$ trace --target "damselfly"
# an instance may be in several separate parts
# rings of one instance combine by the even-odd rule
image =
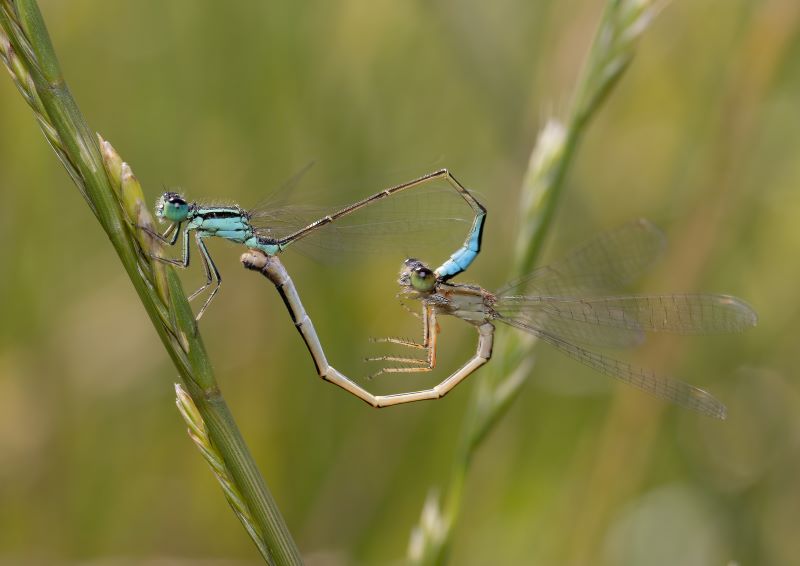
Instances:
[[[728,295],[707,294],[630,295],[616,294],[637,279],[662,250],[664,241],[662,234],[650,222],[639,220],[594,238],[564,258],[492,293],[478,286],[453,283],[441,278],[421,261],[410,259],[404,262],[400,276],[401,296],[422,301],[423,337],[421,342],[396,338],[379,340],[426,351],[424,359],[382,355],[370,360],[395,362],[403,366],[383,368],[376,373],[430,372],[436,365],[437,315],[451,315],[472,324],[479,335],[476,353],[459,369],[434,387],[425,390],[381,396],[373,395],[329,365],[313,327],[288,276],[276,258],[256,262],[278,287],[314,360],[320,377],[338,385],[375,407],[380,407],[442,397],[491,358],[496,321],[510,325],[534,336],[593,369],[639,388],[652,395],[712,417],[725,418],[725,406],[707,392],[684,382],[663,376],[586,348],[625,348],[641,344],[647,332],[665,332],[681,334],[709,334],[738,332],[756,324],[758,315],[744,301]]]
[[[307,209],[300,214],[297,208],[266,207],[249,210],[236,206],[208,206],[188,201],[179,194],[172,192],[164,193],[157,202],[155,211],[158,218],[171,223],[163,234],[152,234],[165,244],[174,245],[182,233],[182,259],[154,258],[182,268],[188,267],[190,260],[189,234],[193,231],[206,277],[206,283],[191,294],[189,300],[193,299],[209,287],[215,285],[197,316],[198,321],[220,288],[221,276],[203,240],[210,237],[219,237],[260,251],[270,256],[275,255],[299,240],[314,236],[326,247],[324,239],[339,239],[349,234],[354,243],[390,238],[408,241],[410,235],[417,238],[425,234],[427,227],[472,221],[463,245],[436,269],[437,276],[444,280],[448,280],[467,268],[479,253],[486,210],[445,168],[405,183],[391,187],[309,222]],[[361,210],[371,210],[383,202],[419,187],[428,186],[436,180],[446,181],[448,191],[461,197],[469,207],[459,212],[449,211],[438,218],[427,194],[421,193],[419,201],[412,210],[380,222],[370,218],[335,229],[344,219]]]

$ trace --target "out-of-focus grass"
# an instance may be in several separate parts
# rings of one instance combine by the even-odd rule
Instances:
[[[658,342],[635,359],[711,389],[730,406],[730,420],[719,424],[663,406],[541,349],[536,375],[476,459],[452,552],[453,564],[516,563],[700,564],[725,562],[790,564],[800,552],[795,530],[800,506],[796,360],[800,231],[797,94],[800,83],[797,3],[791,0],[712,2],[673,2],[653,24],[628,75],[587,135],[558,215],[553,248],[564,249],[598,230],[638,216],[650,217],[670,234],[670,252],[643,287],[652,291],[703,290],[731,292],[749,300],[762,315],[759,328],[742,336]],[[87,0],[81,3],[41,2],[66,74],[86,115],[133,164],[145,187],[179,186],[191,195],[254,204],[312,158],[317,160],[314,185],[329,189],[329,202],[344,202],[378,189],[384,180],[402,180],[444,164],[481,193],[490,211],[484,253],[465,279],[496,287],[508,271],[521,175],[541,117],[566,113],[569,92],[599,17],[600,2],[504,2],[483,5],[343,2],[270,5],[148,1],[124,4]],[[0,263],[0,449],[0,552],[5,560],[36,561],[164,556],[254,558],[252,550],[182,433],[164,377],[173,372],[167,358],[141,359],[139,352],[159,349],[127,281],[115,275],[115,259],[9,81],[0,79]],[[226,283],[203,323],[205,339],[230,402],[259,462],[269,463],[268,481],[303,551],[324,563],[385,562],[402,556],[428,487],[447,477],[461,418],[476,375],[442,401],[376,412],[316,379],[313,368],[277,297],[238,266],[238,250],[212,244]],[[415,321],[394,304],[393,260],[370,289],[359,285],[362,266],[320,267],[287,252],[285,259],[334,365],[357,364],[386,323],[415,333]],[[444,329],[442,365],[455,364],[472,351],[471,335],[458,342],[456,327]],[[375,386],[406,388],[392,380]]]
[[[563,123],[551,117],[542,128],[532,151],[521,189],[519,224],[509,276],[512,280],[530,273],[538,261],[554,220],[557,208],[586,130],[633,60],[639,38],[651,23],[661,6],[648,1],[609,0],[599,22],[583,68],[575,86],[568,115]],[[473,392],[459,437],[459,449],[454,458],[453,469],[439,503],[439,488],[432,489],[423,507],[419,523],[411,530],[408,553],[409,560],[414,565],[442,564],[448,561],[455,529],[464,503],[470,497],[464,488],[473,459],[486,438],[516,399],[532,369],[535,338],[501,327],[496,334],[497,345],[493,350],[494,362]]]

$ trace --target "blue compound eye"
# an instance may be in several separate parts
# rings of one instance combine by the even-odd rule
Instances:
[[[174,222],[181,222],[187,218],[189,211],[189,206],[186,200],[176,193],[164,193],[159,199],[156,205],[156,217]]]

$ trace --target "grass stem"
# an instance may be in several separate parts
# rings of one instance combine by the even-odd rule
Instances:
[[[609,0],[592,44],[586,64],[579,78],[569,116],[565,124],[553,119],[549,120],[540,133],[523,180],[520,207],[521,211],[520,226],[510,278],[515,278],[532,270],[540,255],[580,142],[591,119],[597,112],[634,57],[636,41],[657,12],[656,3],[651,0]],[[500,420],[516,397],[532,368],[533,360],[531,354],[535,340],[530,336],[499,327],[496,340],[497,348],[488,370],[474,388],[469,407],[462,426],[459,447],[455,456],[450,477],[441,499],[428,497],[419,524],[412,529],[408,558],[413,565],[442,564],[446,562],[455,527],[463,502],[466,479],[473,456],[496,422]]]
[[[35,0],[0,0],[0,56],[22,96],[31,108],[47,140],[79,189],[111,242],[181,379],[183,389],[190,397],[207,433],[207,448],[220,456],[219,464],[230,484],[231,491],[239,495],[243,513],[251,518],[249,523],[243,523],[267,563],[279,565],[302,564],[299,552],[218,388],[192,313],[174,270],[151,260],[156,243],[142,232],[141,227],[153,224],[140,187],[129,167],[121,161],[109,144],[92,133],[70,92],[64,79],[43,19]],[[211,467],[219,477],[220,468]]]

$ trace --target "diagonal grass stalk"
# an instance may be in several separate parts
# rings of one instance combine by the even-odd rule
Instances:
[[[510,280],[530,271],[537,261],[549,230],[569,169],[574,161],[578,145],[589,123],[633,59],[636,41],[660,8],[660,4],[650,0],[609,0],[578,83],[568,119],[565,125],[551,119],[542,130],[532,153],[521,191],[521,217]],[[440,498],[438,489],[431,490],[422,510],[420,522],[412,529],[407,558],[413,564],[441,564],[446,562],[449,548],[464,496],[464,486],[472,458],[486,436],[512,403],[532,368],[532,351],[535,341],[532,337],[498,328],[496,359],[475,387],[461,431],[460,442],[449,481]]]
[[[253,460],[218,387],[192,313],[174,270],[150,260],[156,243],[140,229],[153,224],[138,181],[109,144],[92,133],[66,85],[43,19],[35,0],[0,0],[0,57],[35,117],[47,140],[77,186],[110,240],[180,377],[182,389],[193,402],[195,429],[206,431],[203,449],[216,455],[212,469],[219,478],[222,473],[228,483],[222,484],[229,499],[235,494],[240,507],[233,506],[267,563],[285,565],[302,564],[299,552],[271,495]]]
[[[193,401],[180,384],[175,384],[176,404],[181,415],[184,419],[188,426],[188,434],[199,450],[211,468],[219,483],[232,509],[258,548],[263,557],[268,557],[270,553],[263,538],[260,534],[248,507],[236,485],[232,480],[224,460],[221,454],[210,440],[208,430],[203,419]]]

